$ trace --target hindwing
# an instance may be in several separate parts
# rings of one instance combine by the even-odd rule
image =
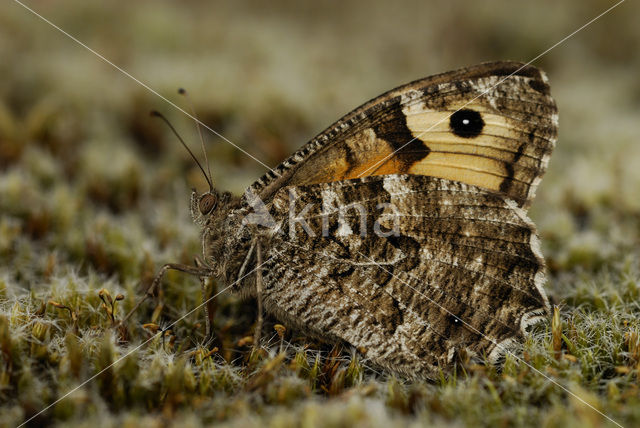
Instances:
[[[463,352],[496,361],[530,324],[540,319],[550,309],[543,287],[544,267],[534,226],[523,211],[512,201],[474,186],[449,180],[419,175],[387,175],[282,189],[273,198],[270,208],[281,226],[265,248],[265,264],[262,269],[265,307],[289,323],[322,337],[341,340],[359,348],[376,364],[405,375],[434,378],[453,361],[454,355]]]

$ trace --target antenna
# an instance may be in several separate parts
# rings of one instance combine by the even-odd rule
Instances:
[[[172,125],[165,116],[157,111],[153,110],[149,113],[154,117],[158,117],[164,121],[179,140],[185,149],[186,149],[193,159],[205,177],[210,188],[210,191],[213,192],[214,188],[212,181],[205,171],[200,163],[181,137]]]
[[[184,88],[179,88],[178,93],[184,96],[187,102],[187,104],[196,123],[196,127],[200,138],[201,146],[207,168],[208,175],[212,183],[212,176],[210,168],[210,164],[208,160],[206,148],[200,123],[200,121],[197,116],[192,102],[191,101],[190,97],[187,92]]]

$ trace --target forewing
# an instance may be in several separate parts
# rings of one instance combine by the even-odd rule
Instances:
[[[268,202],[281,187],[347,180],[375,175],[398,174],[414,174],[438,177],[473,185],[504,194],[522,207],[527,208],[545,171],[557,136],[557,110],[544,73],[535,67],[513,62],[498,62],[479,65],[418,80],[383,94],[346,115],[252,185],[250,190]],[[467,133],[462,122],[467,116],[455,121],[452,114],[460,109],[474,114],[470,129]]]
[[[283,189],[275,195],[270,209],[283,226],[265,247],[264,300],[266,307],[286,321],[324,338],[340,339],[358,348],[376,364],[403,375],[432,378],[452,364],[460,352],[496,361],[521,335],[525,328],[546,313],[548,304],[542,285],[544,278],[544,263],[539,251],[534,226],[512,201],[463,183],[424,176],[391,175]],[[348,207],[341,222],[339,207]],[[302,223],[289,220],[304,219],[307,231]],[[362,204],[364,212],[355,207],[354,203]]]

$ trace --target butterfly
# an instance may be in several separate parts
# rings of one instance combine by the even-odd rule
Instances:
[[[370,362],[400,376],[433,379],[450,370],[460,355],[496,363],[519,342],[529,327],[547,316],[550,306],[544,289],[545,267],[536,230],[527,213],[557,138],[558,116],[546,75],[535,67],[514,62],[491,62],[428,77],[389,91],[348,113],[250,186],[242,197],[216,190],[209,179],[210,191],[191,195],[191,210],[194,222],[202,228],[203,256],[197,267],[166,265],[156,279],[155,284],[167,269],[179,269],[198,276],[217,278],[242,297],[257,297],[259,317],[263,309],[284,324],[325,341],[353,345]]]

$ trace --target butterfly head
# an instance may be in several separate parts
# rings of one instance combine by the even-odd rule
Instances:
[[[233,199],[231,194],[228,192],[220,192],[214,188],[210,188],[212,189],[200,194],[194,189],[192,190],[190,206],[191,215],[194,222],[201,226],[205,226],[208,220],[217,218],[223,216],[228,209],[230,201]]]

